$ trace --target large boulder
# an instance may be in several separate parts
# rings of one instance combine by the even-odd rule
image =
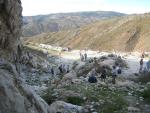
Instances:
[[[22,17],[22,12],[21,1],[19,0],[1,0],[0,3],[0,48],[4,50],[2,51],[7,51],[8,54],[9,52],[9,56],[7,56],[7,59],[10,55],[10,59],[16,61],[20,57],[22,53],[21,46],[20,36],[21,36]]]
[[[74,105],[61,101],[57,101],[53,103],[52,103],[50,107],[52,112],[53,113],[84,113],[82,112],[83,110],[84,109],[80,106]]]
[[[44,101],[31,90],[29,86],[25,85],[21,80],[17,79],[15,74],[10,72],[7,71],[9,70],[0,69],[0,113],[51,113],[49,107],[45,101]]]

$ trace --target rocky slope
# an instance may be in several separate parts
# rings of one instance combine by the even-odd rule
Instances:
[[[86,26],[78,29],[72,30],[63,31],[55,33],[47,33],[35,36],[27,40],[27,42],[39,43],[43,43],[52,45],[56,45],[69,47],[78,49],[82,49],[87,48],[97,50],[109,50],[128,51],[150,51],[150,44],[149,46],[150,40],[150,32],[149,28],[150,22],[150,14],[144,14],[142,15],[132,15],[128,16],[109,19],[99,21]]]
[[[69,13],[65,13],[55,14],[45,15],[31,16],[27,16],[23,17],[23,36],[25,36],[26,37],[35,35],[46,32],[55,32],[63,30],[67,30],[81,27],[82,26],[96,21],[102,19],[110,18],[118,16],[124,16],[125,14],[120,13],[116,12],[106,11],[95,11],[91,12],[87,12]]]

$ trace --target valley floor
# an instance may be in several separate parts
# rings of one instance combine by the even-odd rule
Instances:
[[[47,57],[47,61],[50,66],[48,71],[41,71],[40,73],[35,71],[31,72],[25,79],[30,86],[45,100],[50,104],[50,106],[55,108],[54,112],[58,111],[70,113],[66,110],[77,113],[77,111],[71,111],[70,108],[65,108],[60,110],[58,106],[63,106],[61,102],[62,101],[76,105],[75,107],[80,108],[78,109],[81,113],[81,109],[84,109],[84,113],[135,113],[133,112],[140,113],[150,113],[150,102],[146,103],[146,99],[143,95],[146,90],[150,87],[148,81],[143,83],[143,81],[139,81],[140,76],[139,71],[140,66],[139,63],[141,54],[137,52],[126,53],[116,52],[104,52],[85,50],[60,51],[60,47],[58,48],[56,47],[49,49],[45,46],[42,47],[30,45],[28,47],[42,52]],[[99,65],[105,65],[111,68],[118,59],[118,57],[121,57],[121,61],[126,62],[122,69],[122,74],[117,76],[116,80],[116,84],[112,84],[111,79],[113,78],[109,75],[108,75],[105,82],[101,81],[99,72],[97,78],[99,83],[92,84],[87,81],[95,64],[90,60],[96,58]],[[61,74],[58,68],[61,64],[67,66],[65,65],[69,65],[70,72],[68,73],[65,72]],[[84,54],[86,51],[87,57],[87,61],[81,61],[80,54]],[[144,67],[149,58],[148,58],[149,53],[148,52],[144,60]],[[54,74],[51,73],[52,66],[54,69]],[[68,104],[65,106],[74,106]]]

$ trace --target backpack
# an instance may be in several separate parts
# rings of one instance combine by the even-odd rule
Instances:
[[[97,81],[96,77],[95,76],[91,76],[90,78],[89,76],[88,82],[92,83],[96,83]]]
[[[121,74],[122,72],[121,68],[120,70],[119,68],[117,71],[118,74]]]

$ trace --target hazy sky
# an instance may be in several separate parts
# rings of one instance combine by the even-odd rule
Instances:
[[[23,15],[26,16],[36,15],[43,14],[57,13],[68,12],[89,11],[101,11],[99,10],[108,11],[116,11],[129,14],[134,13],[141,13],[150,12],[150,0],[20,0],[22,1],[23,11]]]

